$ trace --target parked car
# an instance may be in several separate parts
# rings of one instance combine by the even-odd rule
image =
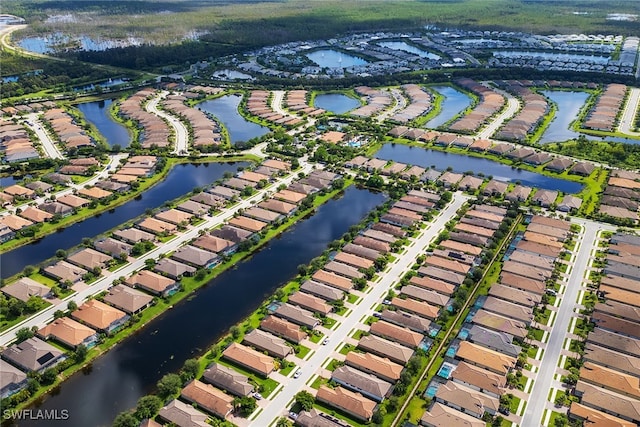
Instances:
[[[300,377],[301,373],[302,373],[301,369],[299,369],[294,373],[293,378],[297,378]]]

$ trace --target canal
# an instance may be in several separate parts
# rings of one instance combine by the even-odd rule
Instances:
[[[453,153],[444,152],[399,144],[386,144],[373,156],[381,159],[394,161],[429,168],[433,166],[439,171],[443,171],[450,166],[454,172],[463,173],[471,170],[476,175],[480,173],[504,181],[518,181],[524,185],[540,188],[561,191],[567,193],[577,193],[583,188],[580,183],[555,178],[505,165],[488,159],[469,156]]]
[[[441,94],[444,98],[440,105],[440,110],[437,116],[428,121],[425,126],[429,128],[437,128],[450,120],[458,114],[463,111],[471,105],[472,99],[464,93],[450,86],[431,86],[430,88]]]
[[[112,119],[109,113],[109,109],[114,100],[111,99],[105,100],[83,103],[77,105],[78,110],[82,113],[87,121],[94,125],[97,129],[104,137],[107,144],[111,147],[118,145],[123,148],[128,146],[131,141],[131,136],[128,130],[123,126]]]
[[[251,139],[260,137],[270,132],[269,128],[247,120],[238,112],[238,108],[242,99],[242,95],[224,95],[224,96],[210,100],[197,104],[196,108],[213,115],[220,120],[225,127],[229,135],[230,143],[234,145],[240,142],[246,142]]]
[[[314,99],[314,106],[331,112],[335,114],[344,114],[360,106],[361,104],[359,100],[343,94],[335,93],[329,93],[325,94],[319,94]]]
[[[67,249],[81,243],[83,238],[88,237],[92,238],[132,219],[142,214],[147,210],[162,206],[164,203],[187,193],[195,187],[209,184],[223,176],[225,172],[235,173],[240,166],[246,166],[246,163],[203,163],[201,164],[181,164],[174,166],[165,179],[157,184],[137,198],[111,210],[77,223],[46,236],[33,243],[15,249],[0,256],[0,277],[4,278],[9,277],[23,270],[25,266],[38,264],[54,256],[57,249]]]
[[[79,373],[63,383],[59,391],[40,404],[37,409],[50,410],[68,410],[70,419],[63,421],[20,421],[19,426],[51,426],[80,427],[109,425],[118,413],[134,407],[140,397],[153,391],[156,383],[165,373],[178,371],[186,359],[200,355],[233,325],[239,322],[257,308],[266,297],[297,274],[297,266],[306,263],[323,252],[330,242],[338,238],[352,226],[364,218],[369,211],[386,200],[384,195],[349,187],[342,197],[331,200],[317,210],[315,215],[297,224],[265,245],[263,249],[245,261],[222,274],[195,293],[195,297],[186,299],[95,361],[87,372]]]

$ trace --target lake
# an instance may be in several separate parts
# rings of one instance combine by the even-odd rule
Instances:
[[[428,121],[425,126],[429,128],[437,128],[450,120],[458,114],[463,111],[471,105],[472,100],[469,96],[462,92],[449,86],[431,86],[429,87],[445,97],[441,102],[440,106],[440,110],[437,116]]]
[[[566,193],[578,193],[582,188],[582,184],[552,177],[511,167],[488,159],[472,157],[460,154],[444,152],[399,144],[385,144],[373,157],[429,168],[434,165],[437,170],[443,171],[450,166],[454,172],[463,173],[472,170],[475,174],[482,173],[486,176],[490,176],[503,181],[519,181],[524,185],[546,189],[562,191]]]
[[[395,41],[387,41],[383,42],[378,42],[375,44],[394,50],[399,50],[414,54],[418,56],[423,58],[427,58],[433,60],[438,60],[442,58],[438,55],[418,48],[405,42]]]
[[[557,108],[553,119],[538,141],[539,143],[560,142],[577,138],[583,134],[587,139],[592,140],[619,142],[634,144],[640,144],[640,140],[627,138],[615,137],[599,137],[575,131],[571,129],[572,122],[576,120],[581,109],[591,94],[583,91],[541,91],[542,94],[556,104]]]
[[[241,95],[226,95],[215,99],[206,101],[196,105],[196,108],[213,115],[222,123],[228,132],[231,144],[235,145],[240,142],[245,142],[251,139],[260,137],[270,132],[269,128],[247,120],[238,112],[238,107],[242,99]]]
[[[37,36],[24,38],[17,43],[22,48],[29,51],[44,54],[54,53],[56,46],[71,44],[81,50],[92,51],[101,51],[112,48],[141,44],[136,40],[132,38],[125,41],[95,39],[85,35],[73,38],[67,35],[60,33],[54,33],[47,36]]]
[[[360,106],[362,104],[356,99],[343,94],[333,93],[325,94],[316,95],[314,99],[314,106],[331,112],[335,114],[343,114]]]
[[[62,384],[59,393],[48,397],[38,408],[43,410],[68,409],[70,417],[64,421],[21,421],[19,426],[54,426],[77,427],[110,425],[117,414],[133,407],[140,397],[153,391],[156,383],[164,374],[178,371],[186,359],[199,356],[234,325],[246,317],[258,307],[264,299],[297,274],[297,265],[308,263],[326,249],[327,245],[365,217],[368,212],[386,199],[384,195],[349,187],[342,197],[330,201],[318,209],[315,215],[299,223],[268,243],[252,257],[220,275],[187,299],[148,324],[145,328],[116,346],[104,356],[96,360],[86,374],[78,373]]]
[[[130,144],[131,140],[131,136],[127,128],[113,120],[109,113],[109,109],[114,100],[109,99],[108,100],[98,101],[78,104],[77,107],[83,114],[88,122],[92,123],[104,137],[108,145],[112,147],[117,144],[124,148]]]
[[[317,50],[307,53],[305,56],[322,68],[346,68],[364,65],[369,62],[359,57],[347,54],[343,52],[331,49],[320,49],[322,50]]]
[[[25,266],[38,264],[54,256],[57,249],[67,249],[81,243],[83,238],[87,237],[92,238],[143,214],[148,209],[160,207],[166,202],[186,194],[195,187],[204,186],[222,177],[226,171],[235,173],[238,167],[247,165],[245,162],[230,163],[179,164],[172,168],[166,178],[142,194],[140,198],[133,199],[116,208],[72,225],[57,232],[46,236],[35,242],[15,249],[0,256],[0,277],[4,278],[9,277],[23,270]]]
[[[254,77],[248,74],[243,73],[235,70],[228,69],[218,70],[211,75],[216,79],[229,80],[254,80]]]

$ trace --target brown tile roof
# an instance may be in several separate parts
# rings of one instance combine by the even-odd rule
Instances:
[[[615,414],[626,419],[630,419],[636,421],[640,419],[640,400],[636,399],[579,380],[575,389],[577,394],[581,395],[581,403],[587,406],[611,413]]]
[[[236,226],[249,231],[254,232],[259,232],[268,225],[261,221],[242,216],[232,218],[229,222],[230,225]]]
[[[78,190],[78,192],[81,196],[85,196],[90,198],[93,199],[100,199],[105,198],[113,194],[113,193],[96,187],[92,187],[90,188],[82,188]]]
[[[439,386],[435,396],[438,401],[442,401],[457,407],[463,408],[465,413],[473,414],[479,417],[483,415],[485,411],[492,413],[497,412],[500,403],[498,398],[487,395],[473,389],[468,386],[451,381],[446,381],[448,382]]]
[[[466,341],[461,341],[456,354],[456,358],[487,369],[505,376],[514,365],[515,365],[516,359],[514,358]]]
[[[177,283],[172,279],[147,270],[142,270],[125,280],[125,283],[130,286],[135,287],[139,287],[157,294],[165,292],[170,287]]]
[[[640,398],[640,377],[627,374],[608,368],[599,365],[591,362],[585,362],[583,366],[580,370],[580,379],[593,384],[637,399]]]
[[[355,255],[343,252],[339,252],[334,258],[334,260],[347,264],[351,265],[357,268],[368,268],[374,265],[373,261],[365,258],[359,257]]]
[[[147,306],[153,301],[153,297],[124,285],[119,284],[109,289],[109,293],[103,298],[104,301],[130,314],[134,313]]]
[[[456,410],[440,403],[436,402],[432,406],[429,411],[424,413],[420,421],[422,425],[430,427],[450,427],[454,426],[459,427],[484,427],[486,426],[485,422],[472,416]]]
[[[201,408],[212,414],[224,419],[233,411],[233,397],[210,385],[201,382],[197,380],[193,380],[184,387],[181,393],[181,397],[189,402],[195,402]]]
[[[326,315],[332,311],[332,307],[330,305],[326,304],[324,300],[315,296],[302,292],[296,292],[289,296],[288,299],[289,303],[305,308],[312,311]]]
[[[264,330],[272,333],[295,343],[298,343],[307,337],[306,333],[300,329],[300,327],[286,320],[273,316],[268,316],[260,323],[260,328]]]
[[[480,325],[492,330],[505,332],[520,338],[526,337],[527,331],[527,324],[521,321],[500,315],[483,309],[479,309],[473,317],[473,323]]]
[[[254,389],[253,385],[249,383],[249,378],[239,373],[233,369],[217,363],[212,363],[204,372],[202,377],[204,381],[206,381],[236,396],[248,396]]]
[[[477,387],[482,390],[498,395],[500,395],[505,391],[506,385],[506,377],[474,365],[461,361],[456,367],[450,376],[453,380],[468,384]]]
[[[404,367],[401,365],[384,358],[371,353],[359,353],[354,351],[347,353],[345,361],[346,365],[353,366],[366,372],[371,373],[385,380],[393,382],[397,381],[399,379]]]
[[[348,291],[354,287],[352,281],[346,278],[324,270],[319,270],[313,274],[312,279],[319,282],[326,284],[344,291]]]
[[[53,214],[47,212],[31,206],[29,206],[23,210],[19,215],[29,220],[36,223],[41,223],[49,220],[53,218]]]
[[[4,293],[20,300],[26,302],[33,296],[43,297],[51,292],[51,288],[48,287],[28,277],[23,277],[12,283],[4,286],[0,290]]]
[[[127,316],[124,312],[94,299],[85,302],[72,313],[72,317],[98,330],[107,330],[113,323],[121,320]]]
[[[205,414],[199,411],[192,406],[186,403],[184,403],[176,399],[174,399],[162,408],[160,409],[159,414],[160,418],[161,418],[180,427],[209,427],[210,425],[206,421],[209,417]]]
[[[410,330],[410,329],[392,324],[381,320],[373,323],[370,328],[370,332],[375,335],[390,339],[401,344],[415,349],[420,343],[424,337],[422,334]]]
[[[154,216],[157,219],[166,222],[177,225],[183,223],[188,223],[190,219],[194,215],[175,209],[170,209],[159,213]]]
[[[584,360],[593,362],[603,366],[608,367],[626,373],[640,377],[640,357],[636,357],[599,346],[589,342],[585,345]]]
[[[405,299],[395,297],[391,300],[391,304],[396,307],[419,315],[428,319],[433,320],[437,317],[440,310],[439,308],[430,304],[412,299],[409,298]]]
[[[382,357],[386,357],[397,363],[406,364],[414,353],[414,351],[409,348],[388,340],[372,335],[368,335],[361,338],[358,343],[358,347],[364,350],[378,355]]]
[[[16,231],[28,226],[33,225],[33,222],[29,220],[20,217],[12,214],[4,216],[0,218],[0,224],[5,225],[11,229],[11,230]]]
[[[54,338],[63,343],[72,347],[82,344],[86,339],[96,335],[96,331],[68,317],[60,317],[38,331],[38,335],[44,339]]]
[[[331,388],[322,385],[316,395],[316,399],[339,409],[359,419],[366,421],[370,420],[377,405],[375,401],[365,398],[361,394],[352,392],[341,387]]]
[[[257,373],[261,375],[266,376],[272,372],[275,367],[273,358],[240,344],[233,342],[223,353],[223,357]]]
[[[146,218],[136,225],[146,231],[151,232],[155,234],[168,233],[172,233],[177,230],[177,226],[173,224],[153,218]]]
[[[293,348],[286,343],[286,341],[279,337],[268,332],[259,329],[255,329],[245,335],[243,342],[250,346],[254,347],[258,350],[266,352],[272,356],[283,359],[288,355],[293,352]]]
[[[97,251],[90,248],[86,248],[69,256],[68,256],[67,260],[71,262],[84,268],[91,269],[96,267],[103,268],[108,261],[112,260],[111,256]]]
[[[576,402],[572,402],[568,413],[570,417],[589,421],[585,421],[593,426],[606,427],[636,427],[637,424],[594,409]]]
[[[288,215],[292,212],[297,208],[295,204],[288,203],[283,201],[273,199],[269,199],[262,202],[257,205],[257,206],[264,209],[276,212],[281,214]]]

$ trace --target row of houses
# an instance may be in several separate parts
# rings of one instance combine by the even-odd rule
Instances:
[[[40,154],[35,145],[35,141],[31,138],[23,124],[10,121],[4,119],[0,119],[0,151],[2,152],[3,160],[8,163],[19,162],[39,158]]]
[[[15,116],[21,116],[25,115],[29,113],[35,113],[43,111],[47,109],[55,108],[56,106],[55,102],[51,101],[43,101],[41,102],[34,102],[27,104],[21,104],[13,106],[9,106],[3,107],[0,111],[2,115],[8,118]]]
[[[623,105],[627,92],[627,86],[622,84],[609,84],[604,89],[602,93],[598,98],[593,108],[588,114],[584,124],[584,128],[610,132],[614,131],[617,123],[617,119]]]
[[[542,303],[545,287],[524,289],[518,283],[538,275],[539,265],[547,275],[553,268],[560,251],[549,251],[546,246],[527,242],[518,238],[518,244],[507,252],[499,282],[491,286],[488,295],[479,297],[473,306],[456,339],[451,343],[436,377],[430,383],[425,394],[433,403],[420,420],[421,425],[430,427],[452,425],[484,426],[483,415],[496,416],[500,408],[500,396],[507,392],[507,376],[514,368],[523,348],[518,343],[523,341],[534,318],[534,308]],[[550,234],[566,236],[569,232],[569,222],[534,215],[525,233],[545,232]]]
[[[310,105],[308,101],[308,91],[304,90],[292,90],[287,92],[285,99],[285,104],[288,109],[293,111],[302,113],[312,117],[314,117],[325,113],[325,110]]]
[[[509,119],[498,131],[495,135],[496,138],[505,140],[521,142],[527,140],[528,134],[534,132],[537,127],[549,110],[549,106],[546,97],[532,91],[527,87],[518,81],[501,81],[497,83],[509,92],[515,95],[524,104],[515,116]]]
[[[474,133],[480,129],[487,121],[491,117],[502,109],[505,104],[505,98],[490,87],[479,83],[471,79],[465,78],[455,80],[456,84],[472,92],[478,96],[480,100],[474,107],[472,111],[464,115],[450,125],[449,129],[453,131],[467,133]]]
[[[363,97],[366,104],[349,112],[349,114],[358,117],[371,117],[379,113],[389,107],[393,101],[392,97],[388,91],[375,89],[365,86],[360,86],[355,88],[356,93]]]
[[[607,259],[597,291],[598,300],[589,319],[595,327],[587,336],[579,378],[573,393],[580,398],[579,402],[572,402],[568,413],[570,418],[580,421],[620,427],[640,424],[640,386],[638,382],[640,375],[640,267],[640,236],[629,234],[617,233],[611,237],[607,251]]]
[[[44,112],[42,116],[43,121],[50,126],[61,143],[66,150],[95,145],[93,140],[75,120],[68,112],[61,108],[52,108]]]
[[[598,212],[603,215],[619,219],[628,220],[637,223],[638,219],[638,210],[640,207],[640,173],[622,170],[613,170],[610,176],[606,187],[600,201]]]
[[[275,124],[286,126],[294,126],[302,122],[301,118],[293,116],[287,116],[274,111],[269,101],[270,99],[270,92],[262,90],[255,90],[250,92],[250,95],[246,105],[247,110],[252,114]]]
[[[420,85],[414,84],[406,84],[401,86],[406,96],[410,101],[406,107],[398,111],[389,118],[390,120],[401,123],[406,123],[423,115],[430,111],[433,106],[432,103],[432,95],[423,89]]]
[[[144,104],[157,94],[155,90],[150,88],[146,88],[137,92],[130,97],[120,103],[119,109],[119,113],[123,118],[132,120],[136,123],[140,130],[139,142],[143,148],[160,147],[167,147],[169,144],[170,130],[168,125],[159,117],[154,114],[150,113],[144,109]]]
[[[403,126],[396,126],[387,133],[391,136],[397,138],[405,138],[426,143],[431,142],[438,146],[447,147],[451,146],[468,150],[474,152],[483,153],[485,152],[536,166],[545,165],[544,169],[559,173],[569,170],[569,173],[588,177],[596,167],[590,162],[578,162],[565,158],[555,157],[545,152],[541,152],[528,147],[517,147],[513,144],[502,142],[493,142],[489,140],[480,138],[472,138],[460,135]]]
[[[156,156],[134,156],[129,158],[123,166],[105,179],[99,181],[93,186],[76,190],[73,194],[66,194],[55,198],[51,196],[46,200],[38,205],[16,210],[17,214],[8,214],[0,217],[0,242],[7,241],[15,237],[17,231],[29,226],[49,221],[57,217],[66,217],[96,201],[110,197],[115,193],[120,193],[129,190],[132,182],[152,175],[155,171],[157,160]],[[53,185],[42,181],[34,181],[23,185],[15,184],[4,189],[0,194],[3,206],[14,204],[18,201],[34,199],[52,192],[56,189]],[[80,173],[80,171],[91,170],[101,164],[96,158],[84,158],[70,159],[69,164],[60,169],[70,168],[66,173]],[[52,180],[52,182],[69,184],[70,180]],[[48,177],[42,178],[51,181]]]
[[[197,148],[214,145],[219,145],[222,141],[219,124],[200,110],[187,106],[184,102],[200,95],[190,92],[186,92],[181,95],[171,94],[165,98],[162,104],[165,108],[188,123],[190,128],[193,146]]]
[[[356,350],[348,352],[342,364],[332,371],[329,380],[335,387],[321,385],[316,394],[316,400],[340,410],[361,421],[369,421],[379,404],[390,395],[404,368],[416,350],[424,344],[424,335],[428,333],[430,320],[434,319],[436,313],[432,312],[425,315],[424,304],[416,300],[407,307],[408,299],[394,298],[389,302],[395,309],[376,314],[381,318],[370,325],[369,331],[359,339]],[[329,274],[344,275],[347,279],[357,277],[353,275],[358,271],[340,264],[346,264],[362,269],[370,268],[377,257],[382,256],[390,250],[389,245],[406,236],[405,228],[418,224],[422,219],[421,215],[432,209],[439,196],[414,190],[392,206],[379,222],[373,223],[331,260],[325,267],[314,274],[312,280],[332,282],[326,278]],[[303,426],[312,426],[317,421],[332,427],[340,425],[334,418],[317,411],[301,413],[296,422]],[[409,204],[419,209],[420,215],[407,214]],[[309,289],[316,284],[307,282],[302,286]],[[410,219],[399,224],[398,217]]]

